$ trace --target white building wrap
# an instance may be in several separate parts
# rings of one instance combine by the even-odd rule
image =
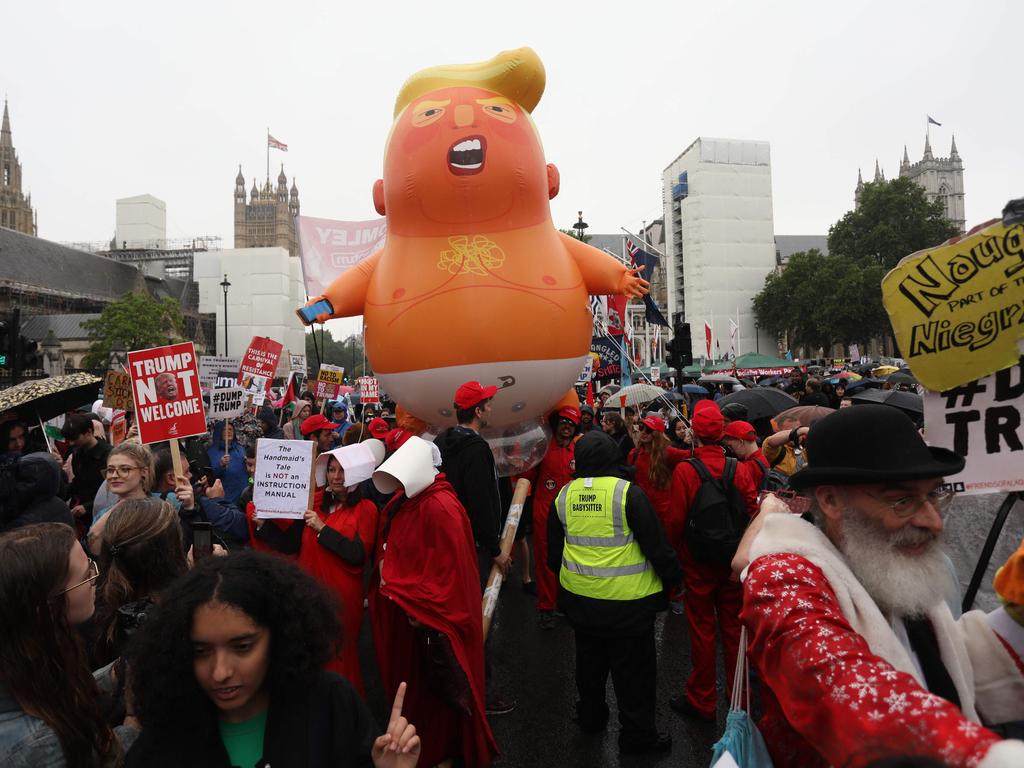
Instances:
[[[774,355],[776,350],[769,334],[760,331],[760,342],[755,341],[755,320],[751,299],[763,288],[766,275],[775,268],[775,256],[769,142],[700,138],[695,141],[663,171],[663,196],[666,232],[668,310],[673,317],[680,313],[691,326],[694,358],[703,357],[706,349],[704,323],[709,322],[713,328],[712,355],[716,360],[732,350],[740,354],[757,350]],[[738,321],[738,349],[733,350],[730,336],[730,319]]]
[[[290,257],[285,249],[278,247],[263,247],[199,252],[195,254],[194,275],[199,287],[199,312],[216,313],[217,323],[216,347],[218,354],[224,354],[224,295],[220,284],[226,272],[230,286],[228,293],[228,353],[237,356],[243,355],[253,336],[267,336],[282,343],[284,348],[278,368],[278,375],[287,376],[289,360],[288,354],[305,354],[305,331],[295,314],[295,309],[306,302],[298,257]]]

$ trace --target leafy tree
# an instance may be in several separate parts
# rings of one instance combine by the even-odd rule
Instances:
[[[328,329],[315,331],[316,338],[314,342],[314,332],[307,333],[305,337],[307,364],[311,370],[316,370],[318,359],[324,363],[345,367],[346,378],[352,380],[364,375],[374,375],[368,359],[364,365],[363,360],[364,350],[361,336],[351,335],[343,340],[335,339]]]
[[[922,188],[906,177],[890,181],[865,184],[858,208],[850,211],[829,229],[828,246],[830,255],[858,261],[870,261],[880,265],[888,272],[904,257],[922,249],[936,246],[959,232],[957,227],[945,218],[942,203],[937,200],[929,203]]]
[[[104,308],[99,318],[82,323],[89,335],[90,343],[89,352],[83,360],[83,366],[87,368],[107,368],[111,350],[120,347],[132,351],[181,341],[184,324],[181,306],[177,300],[169,297],[159,300],[142,291],[128,294]]]
[[[583,230],[567,229],[559,229],[559,231],[575,239],[578,239],[585,243],[589,243],[592,238],[590,235],[583,234],[581,237],[579,233]]]
[[[816,250],[792,254],[784,272],[768,274],[763,290],[755,297],[753,304],[759,325],[780,336],[787,334],[791,348],[802,347],[806,350],[829,349],[836,343],[846,345],[856,342],[865,348],[867,340],[891,334],[890,324],[882,303],[881,282],[885,274],[907,255],[939,244],[957,233],[956,227],[944,218],[941,202],[929,203],[922,189],[907,178],[866,184],[858,207],[844,215],[829,231],[827,257]]]
[[[790,347],[801,346],[814,349],[830,344],[830,333],[825,324],[821,303],[822,294],[821,290],[822,276],[828,269],[828,258],[815,248],[805,252],[794,253],[781,273],[771,272],[766,279],[765,287],[754,299],[753,304],[759,325],[780,336],[785,334],[789,337]]]

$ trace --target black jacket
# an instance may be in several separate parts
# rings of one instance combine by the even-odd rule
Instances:
[[[440,434],[436,440],[443,462],[442,469],[469,517],[477,546],[495,557],[500,553],[501,515],[498,484],[493,455],[486,441],[475,430],[457,425]]]
[[[625,636],[638,634],[650,628],[656,612],[667,608],[667,591],[682,582],[682,567],[646,494],[636,484],[631,484],[626,495],[626,519],[638,545],[662,581],[665,591],[636,600],[622,601],[595,599],[560,589],[558,603],[572,625],[591,634],[611,636]],[[576,477],[614,477],[631,480],[633,467],[621,465],[619,448],[613,438],[602,432],[592,431],[579,440],[575,447]],[[553,501],[548,516],[548,567],[557,574],[561,566],[565,532]]]
[[[281,700],[272,700],[265,730],[263,756],[255,765],[259,768],[368,768],[372,766],[371,747],[378,729],[365,705],[348,682],[334,673],[322,672],[315,683]],[[185,765],[194,768],[231,768],[215,719],[200,733],[181,734],[147,724],[126,756],[126,768],[178,768]]]
[[[62,476],[62,470],[54,458],[48,453],[39,452],[25,455],[19,458],[15,466],[15,503],[12,515],[6,520],[0,521],[0,531],[5,531],[32,524],[50,522],[59,522],[74,527],[75,523],[67,503],[58,497]]]
[[[90,516],[93,512],[93,502],[98,490],[105,478],[105,471],[108,456],[112,449],[111,445],[102,440],[98,440],[92,448],[76,448],[72,455],[72,466],[74,477],[71,483],[71,491],[73,499],[84,506]]]

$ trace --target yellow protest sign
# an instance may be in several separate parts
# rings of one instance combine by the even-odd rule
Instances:
[[[341,385],[344,379],[344,368],[323,364],[320,368],[318,373],[317,380],[326,384]]]
[[[1024,222],[1005,224],[1000,220],[992,220],[935,248],[920,251],[905,258],[882,281],[883,300],[901,351],[919,382],[933,391],[945,391],[1013,365],[1019,360],[1018,340],[1024,337]]]

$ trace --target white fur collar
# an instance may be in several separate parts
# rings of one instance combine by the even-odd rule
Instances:
[[[909,654],[894,633],[889,622],[846,564],[842,555],[818,528],[795,515],[778,513],[769,515],[751,545],[750,562],[764,555],[787,553],[801,555],[821,569],[834,592],[844,615],[854,630],[864,638],[874,654],[884,659],[897,669],[913,676],[921,686],[926,687]],[[974,722],[980,722],[975,709],[974,678],[961,632],[944,601],[940,600],[927,613],[935,631],[942,659],[958,692],[963,715]]]

